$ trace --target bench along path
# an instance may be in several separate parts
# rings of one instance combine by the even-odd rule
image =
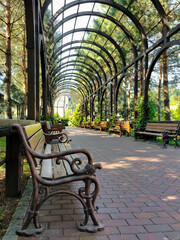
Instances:
[[[99,207],[97,218],[103,221],[106,230],[94,234],[79,232],[75,226],[74,221],[82,219],[82,208],[80,204],[70,196],[57,196],[48,201],[43,205],[40,214],[40,222],[47,224],[47,229],[42,236],[44,240],[127,240],[148,240],[152,239],[161,240],[175,240],[180,239],[180,148],[175,148],[170,146],[166,149],[161,149],[158,144],[149,143],[149,142],[136,141],[131,137],[123,136],[121,139],[118,135],[86,129],[68,127],[69,136],[72,140],[71,144],[72,148],[79,148],[79,146],[88,149],[91,153],[95,162],[101,162],[103,167],[101,171],[97,171],[97,177],[100,182],[100,193],[96,202]],[[71,183],[69,188],[77,188],[78,183]],[[19,236],[18,240],[27,239]]]
[[[66,140],[68,139],[66,134],[61,133],[54,135],[48,135],[43,133],[40,123],[29,125],[22,128],[19,124],[14,124],[13,128],[18,130],[18,133],[30,167],[33,184],[33,193],[29,208],[20,228],[16,231],[20,235],[27,236],[27,235],[31,236],[35,234],[41,233],[45,230],[39,223],[38,218],[42,205],[52,197],[67,194],[73,197],[81,203],[81,207],[84,212],[84,220],[78,225],[78,229],[82,231],[95,232],[95,231],[104,230],[102,224],[98,222],[94,213],[96,210],[95,201],[99,192],[99,183],[95,176],[96,169],[102,169],[101,164],[93,163],[93,160],[89,152],[85,149],[72,149]],[[79,182],[83,185],[77,189],[67,189],[64,185],[72,182]],[[52,141],[56,140],[56,144],[45,144],[45,136],[52,137]],[[34,228],[27,228],[33,219],[34,224]],[[88,221],[91,216],[93,224],[88,224]],[[54,186],[58,187],[55,191],[50,189]],[[80,153],[83,156],[83,160],[79,155]],[[55,139],[55,135],[59,137],[59,139]],[[82,161],[87,158],[87,162]]]

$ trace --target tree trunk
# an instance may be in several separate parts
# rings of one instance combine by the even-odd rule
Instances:
[[[107,88],[105,91],[105,118],[107,121]]]
[[[25,30],[24,28],[22,35],[22,69],[23,81],[24,87],[23,91],[24,97],[22,105],[21,114],[21,119],[24,119],[26,114],[26,110],[27,98],[27,84],[26,69],[26,57],[25,42]],[[24,16],[23,18],[23,23],[24,21]]]
[[[6,119],[10,119],[12,118],[11,107],[10,87],[11,81],[11,21],[10,4],[10,0],[7,0],[6,3],[6,64],[5,62],[6,70],[6,75],[4,89],[4,93],[5,111],[5,117]]]
[[[159,77],[158,92],[158,121],[161,121],[161,90],[162,76],[162,71],[163,61],[161,57],[160,60],[160,72]]]
[[[126,110],[127,106],[126,93],[126,82],[124,78],[123,83],[123,89],[124,103],[123,107],[124,109],[124,120],[127,120],[127,108]]]
[[[165,115],[165,120],[171,120],[170,113],[169,98],[168,82],[168,76],[167,61],[167,51],[164,51],[163,54],[163,78],[164,82],[163,80],[164,97],[164,101]]]

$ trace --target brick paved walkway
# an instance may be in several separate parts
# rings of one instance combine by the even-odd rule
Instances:
[[[42,208],[40,222],[47,224],[47,229],[44,234],[36,238],[25,238],[19,237],[18,240],[32,239],[55,240],[147,240],[176,240],[180,239],[180,150],[170,146],[166,149],[161,149],[159,144],[140,141],[135,141],[130,137],[122,137],[112,134],[96,132],[92,130],[68,127],[67,130],[72,140],[71,144],[73,148],[87,148],[92,155],[95,162],[101,162],[104,170],[98,171],[97,176],[101,185],[101,191],[96,203],[99,207],[97,217],[102,220],[105,226],[105,230],[94,234],[79,232],[76,227],[75,221],[83,218],[81,206],[72,197],[68,196],[55,197],[49,200]],[[72,188],[78,183],[73,183],[68,187]]]

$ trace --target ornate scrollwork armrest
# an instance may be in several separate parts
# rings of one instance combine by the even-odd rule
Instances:
[[[61,157],[58,157],[56,160],[56,164],[61,164],[62,159],[63,160],[67,161],[70,167],[72,172],[75,174],[84,174],[95,175],[96,170],[98,169],[102,169],[102,165],[99,163],[91,164],[93,163],[87,163],[84,168],[77,168],[78,164],[80,166],[83,162],[83,160],[79,158],[75,158],[71,161],[70,159],[65,156]]]
[[[57,139],[60,141],[58,142],[65,143],[71,141],[71,139],[69,139],[67,134],[65,133],[58,133],[50,134],[44,133],[45,137],[47,141],[51,141],[53,139]]]

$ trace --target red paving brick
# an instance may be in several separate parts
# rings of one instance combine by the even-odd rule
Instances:
[[[92,155],[95,162],[101,162],[103,166],[102,170],[97,171],[97,177],[100,182],[101,188],[96,204],[99,208],[97,218],[103,221],[106,230],[93,234],[78,231],[76,227],[76,221],[83,221],[83,212],[80,204],[70,196],[56,196],[46,202],[42,207],[42,211],[40,211],[40,222],[47,225],[46,231],[39,238],[25,238],[19,237],[18,240],[32,239],[55,240],[154,240],[180,240],[180,148],[174,148],[168,145],[167,149],[162,149],[160,145],[154,143],[139,141],[134,141],[134,138],[123,136],[121,139],[118,135],[84,129],[68,127],[67,131],[72,139],[71,144],[73,148],[87,148]],[[78,182],[67,185],[67,187],[77,189],[81,186]]]

